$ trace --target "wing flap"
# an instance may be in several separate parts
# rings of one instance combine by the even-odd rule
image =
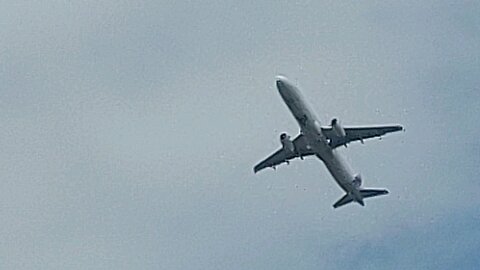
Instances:
[[[386,134],[403,130],[403,127],[400,125],[386,125],[384,126],[377,126],[355,127],[344,127],[345,133],[345,137],[339,138],[335,133],[332,127],[325,127],[321,129],[323,133],[330,141],[330,146],[333,148],[355,141],[362,141],[369,138],[380,137]]]
[[[292,159],[299,157],[304,158],[302,157],[313,155],[314,153],[310,148],[306,139],[301,133],[293,140],[294,148],[293,152],[287,149],[283,148],[283,147],[275,152],[265,159],[254,166],[254,174],[261,170],[265,168],[272,167],[285,163]]]

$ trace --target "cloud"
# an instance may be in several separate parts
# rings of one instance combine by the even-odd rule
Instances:
[[[478,4],[413,3],[377,4],[299,1],[294,4],[289,2],[241,3],[234,2],[160,3],[156,1],[87,3],[24,4],[15,2],[7,3],[0,13],[2,47],[0,51],[1,167],[0,202],[3,223],[0,232],[0,267],[21,269],[46,268],[200,269],[213,268],[337,269],[346,267],[383,268],[387,265],[417,268],[437,265],[468,267],[477,263],[471,251],[476,249],[478,236],[473,228],[479,186],[475,180],[479,146],[475,143],[479,80],[477,18]],[[341,150],[353,167],[362,174],[367,186],[389,188],[390,196],[369,200],[365,208],[350,206],[333,211],[331,205],[343,194],[321,163],[313,159],[253,175],[251,166],[279,147],[278,135],[284,131],[295,135],[299,129],[274,88],[274,75],[284,73],[298,84],[324,123],[337,116],[346,124],[402,123],[407,132]]]

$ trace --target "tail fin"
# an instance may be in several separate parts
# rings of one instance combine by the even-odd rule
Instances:
[[[385,195],[389,193],[388,190],[384,189],[360,189],[359,192],[362,198],[362,199],[367,198],[378,196]],[[353,198],[347,193],[332,206],[335,208],[337,208],[341,206],[345,205],[354,201],[354,198]],[[362,205],[363,205],[363,199],[358,202]]]

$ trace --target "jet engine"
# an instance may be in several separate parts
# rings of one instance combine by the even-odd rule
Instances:
[[[292,140],[291,140],[289,135],[285,133],[282,133],[280,136],[280,141],[284,149],[285,149],[291,152],[294,152],[295,148],[295,147]]]
[[[360,174],[356,174],[354,177],[353,181],[352,182],[353,186],[357,188],[361,188],[360,187],[362,184],[362,179]]]
[[[331,125],[333,130],[337,137],[342,138],[344,138],[346,135],[345,131],[341,124],[339,123],[338,119],[334,118],[333,120],[332,118]]]

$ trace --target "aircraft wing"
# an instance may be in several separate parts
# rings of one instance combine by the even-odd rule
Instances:
[[[375,137],[380,137],[388,133],[399,131],[403,130],[403,127],[399,125],[386,125],[384,126],[377,126],[355,127],[344,127],[345,137],[338,137],[332,127],[323,127],[322,130],[323,134],[330,140],[330,146],[333,148],[350,143],[350,142],[359,140],[363,142],[363,140]]]
[[[265,168],[272,167],[276,166],[282,163],[287,162],[292,159],[299,157],[303,158],[305,156],[309,156],[314,154],[313,150],[311,150],[304,135],[300,134],[292,141],[294,145],[294,150],[293,152],[283,147],[272,154],[264,160],[258,163],[254,168],[255,173]]]

